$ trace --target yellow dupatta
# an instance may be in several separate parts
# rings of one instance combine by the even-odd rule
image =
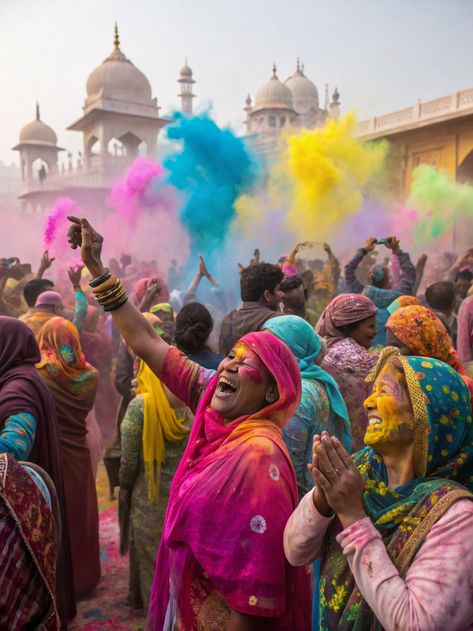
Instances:
[[[152,502],[156,501],[159,494],[160,474],[161,466],[165,457],[165,440],[176,442],[180,441],[187,437],[189,430],[184,426],[183,419],[177,417],[170,405],[160,379],[154,374],[144,361],[141,361],[137,377],[138,385],[135,393],[142,395],[144,402],[143,447],[143,455],[145,467],[145,479],[148,490],[148,499]]]

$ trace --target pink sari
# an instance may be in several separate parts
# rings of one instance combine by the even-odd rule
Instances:
[[[199,402],[189,443],[173,482],[157,564],[147,623],[147,630],[171,630],[175,624],[180,631],[196,631],[201,628],[225,628],[231,608],[243,613],[265,618],[267,622],[262,629],[308,631],[310,627],[310,583],[305,568],[292,568],[285,559],[283,548],[283,529],[297,502],[296,478],[280,431],[298,407],[301,389],[300,373],[294,358],[286,346],[271,333],[250,333],[242,338],[263,361],[276,381],[280,396],[279,400],[250,417],[243,417],[226,426],[222,418],[209,407],[218,378],[199,368],[175,349],[169,350],[161,380],[180,398],[191,405],[196,402],[196,390],[208,383]]]

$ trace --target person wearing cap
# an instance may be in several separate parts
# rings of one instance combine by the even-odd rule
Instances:
[[[38,294],[33,306],[22,316],[19,319],[31,329],[36,337],[37,337],[43,325],[53,317],[58,316],[65,317],[65,309],[63,299],[61,294],[52,290],[46,290]],[[87,313],[87,300],[85,295],[80,286],[80,280],[82,268],[76,270],[69,268],[69,277],[74,288],[75,312],[72,321],[76,328],[80,331],[83,327]]]
[[[350,262],[345,266],[346,293],[361,293],[370,298],[377,308],[376,324],[378,333],[373,342],[373,346],[386,346],[386,323],[389,316],[388,306],[395,300],[401,296],[412,295],[416,279],[416,270],[410,258],[409,254],[401,250],[399,240],[395,237],[389,237],[381,242],[399,259],[400,275],[398,282],[394,284],[388,267],[384,265],[376,265],[372,267],[368,279],[368,285],[364,286],[356,276],[356,270],[366,255],[374,249],[378,243],[377,237],[371,237],[357,252]]]

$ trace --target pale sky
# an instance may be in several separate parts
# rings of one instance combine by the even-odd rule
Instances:
[[[323,104],[326,83],[339,88],[343,112],[355,108],[361,118],[378,115],[473,86],[472,0],[167,0],[0,0],[0,159],[6,163],[18,162],[18,155],[10,149],[16,144],[20,128],[34,118],[36,99],[40,102],[42,119],[57,132],[59,145],[75,152],[83,147],[80,132],[68,132],[64,129],[81,115],[87,76],[112,50],[114,21],[118,21],[122,51],[148,78],[164,115],[178,105],[176,81],[186,56],[196,79],[197,105],[212,104],[218,122],[242,129],[244,99],[248,92],[253,96],[259,87],[269,79],[273,62],[277,63],[279,79],[284,80],[295,71],[297,56],[304,62],[307,76],[316,83]]]

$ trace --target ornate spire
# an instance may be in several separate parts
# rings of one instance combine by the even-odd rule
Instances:
[[[300,71],[303,76],[304,76],[305,68],[305,64],[303,63],[301,63]]]
[[[301,58],[297,57],[297,62],[296,71],[299,72],[301,71],[300,63],[300,59]]]
[[[277,72],[277,68],[276,63],[273,63],[273,72],[272,79],[278,80]]]
[[[40,121],[40,108],[38,100],[36,103],[36,120]]]
[[[114,46],[115,50],[120,50],[120,44],[119,33],[118,29],[117,22],[115,22],[114,31]]]

